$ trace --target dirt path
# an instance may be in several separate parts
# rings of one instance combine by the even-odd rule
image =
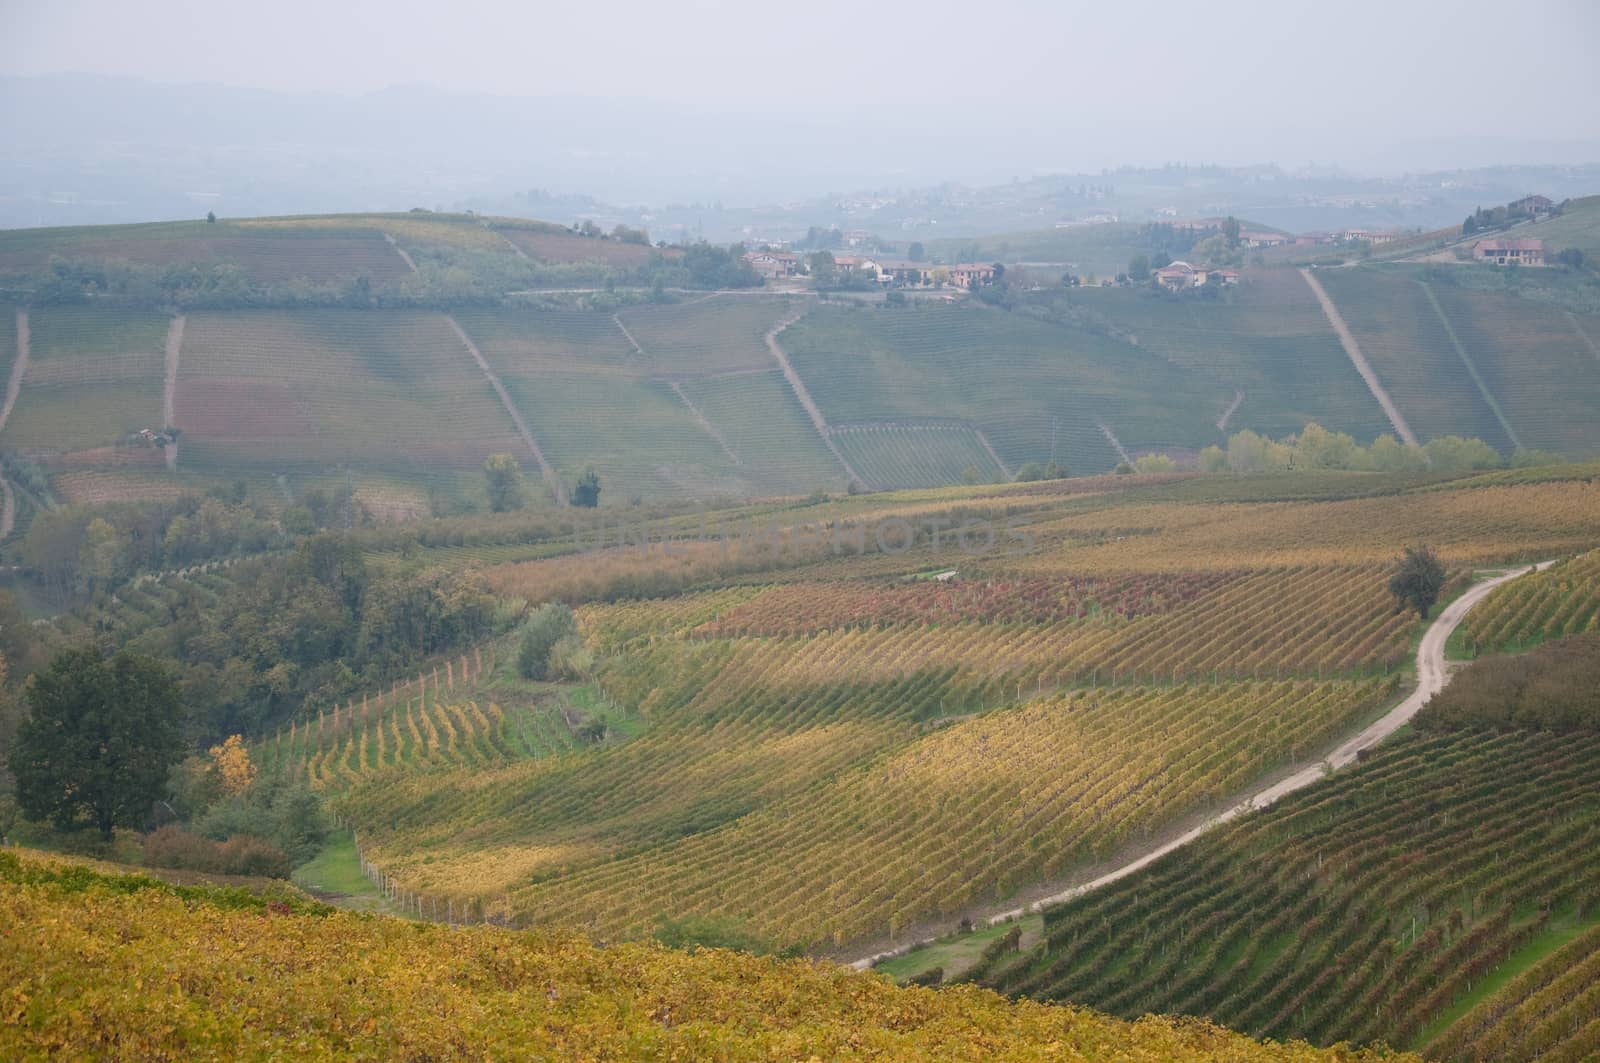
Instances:
[[[1219,432],[1226,432],[1228,422],[1241,405],[1245,397],[1245,392],[1238,389],[1230,403],[1216,422],[1216,426]]]
[[[406,264],[409,270],[413,273],[419,272],[415,263],[407,251],[400,247],[394,237],[388,233],[384,233],[384,238]]]
[[[830,428],[820,410],[779,344],[777,338],[779,333],[800,319],[806,312],[802,309],[784,318],[765,334],[765,344],[777,362],[792,390],[810,418],[817,433],[852,481],[863,488],[867,487],[866,482],[853,468],[837,446]]]
[[[1107,440],[1117,453],[1122,461],[1130,465],[1134,464],[1133,459],[1125,449],[1106,422],[1096,420],[1096,424]]]
[[[974,426],[974,432],[979,442],[1007,480],[1013,479],[1014,473],[1007,467],[983,430]]]
[[[498,230],[491,230],[519,257],[525,260],[529,260],[527,253],[518,245],[502,232]]]
[[[703,414],[694,404],[683,390],[678,382],[672,381],[669,386],[680,399],[702,429],[714,439],[734,465],[743,465],[742,461],[723,435]]]
[[[1337,746],[1326,758],[1306,765],[1199,824],[1084,883],[975,922],[977,926],[1015,920],[1072,899],[1131,875],[1215,828],[1251,810],[1268,807],[1282,797],[1318,782],[1330,771],[1339,769],[1355,761],[1361,751],[1381,742],[1410,721],[1422,706],[1449,681],[1444,652],[1448,639],[1469,610],[1501,584],[1530,572],[1546,568],[1555,562],[1548,561],[1507,573],[1475,585],[1444,609],[1425,632],[1417,653],[1417,686],[1413,692],[1389,712]],[[860,970],[939,940],[931,937],[856,960],[849,965]]]
[[[1402,442],[1410,446],[1419,446],[1417,439],[1375,374],[1337,308],[1316,277],[1309,269],[1301,268],[1300,273],[1317,298],[1327,319],[1338,336],[1347,355],[1367,385],[1372,395],[1379,403]]]
[[[513,402],[499,377],[493,370],[474,342],[452,315],[445,315],[445,319],[465,346],[496,393],[524,442],[540,468],[541,475],[552,488],[558,504],[565,505],[565,497],[559,480]]]
[[[28,367],[30,355],[30,332],[28,312],[22,309],[18,309],[15,318],[17,352],[7,384],[3,405],[0,405],[0,430],[3,430],[19,396],[23,379]]]
[[[171,320],[166,341],[163,410],[163,429],[175,426],[175,390],[180,361],[181,346],[186,322],[186,315],[177,314]],[[176,471],[178,459],[178,441],[174,439],[167,443],[164,449],[167,468],[171,471]]]
[[[0,476],[0,541],[8,538],[14,529],[15,521],[15,495],[9,482]]]
[[[1584,330],[1580,321],[1573,312],[1567,310],[1566,314],[1574,330],[1587,346],[1598,360],[1600,360],[1600,345]]]
[[[1493,413],[1515,450],[1523,450],[1522,445],[1510,423],[1460,340],[1431,287],[1425,281],[1417,281],[1426,295],[1455,350],[1480,394]]]
[[[642,358],[646,357],[645,353],[642,347],[620,319],[619,313],[613,313],[612,319],[634,350],[637,355]]]

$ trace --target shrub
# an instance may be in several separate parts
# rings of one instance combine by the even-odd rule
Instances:
[[[518,658],[519,672],[526,678],[541,680],[547,678],[552,652],[558,643],[567,638],[575,638],[577,634],[575,619],[570,608],[563,603],[546,603],[533,613],[524,625]]]
[[[224,874],[287,878],[290,872],[289,857],[262,838],[249,835],[237,835],[224,842],[217,842],[169,824],[147,835],[143,845],[144,861],[148,866]]]

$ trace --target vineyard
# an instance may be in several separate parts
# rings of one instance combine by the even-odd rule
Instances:
[[[22,381],[22,388],[0,440],[5,447],[57,453],[115,446],[128,434],[145,428],[162,429],[162,362],[168,319],[160,314],[86,307],[63,307],[29,312],[29,367]]]
[[[1159,298],[1126,289],[1082,288],[1070,293],[1073,304],[1110,321],[1131,341],[1186,368],[1211,375],[1245,394],[1242,403],[1229,419],[1229,431],[1247,428],[1275,437],[1296,433],[1309,421],[1368,440],[1392,429],[1344,353],[1312,292],[1294,270],[1262,269],[1248,271],[1232,302]]]
[[[193,314],[188,318],[175,397],[175,416],[184,434],[184,464],[200,469],[316,469],[343,463],[414,479],[420,469],[444,476],[478,468],[490,452],[517,452],[522,445],[497,398],[446,319],[437,314],[330,310],[302,312],[261,311]]]
[[[834,426],[834,438],[845,457],[873,489],[936,487],[963,482],[966,478],[975,482],[1005,480],[1005,475],[971,428],[960,424]]]
[[[0,1053],[12,1058],[124,1055],[147,1059],[335,1056],[448,1059],[480,1054],[489,1046],[536,1057],[765,1059],[780,1058],[1098,1059],[1365,1060],[1365,1053],[1259,1043],[1199,1022],[1152,1019],[1126,1024],[1079,1009],[1007,1002],[989,992],[897,988],[882,978],[800,960],[783,962],[721,950],[689,954],[644,944],[599,948],[569,935],[421,927],[334,911],[296,897],[255,896],[238,889],[170,886],[141,876],[107,874],[9,850],[0,856],[0,925],[8,943],[0,958],[0,980],[6,987],[7,1022],[0,1024]]]
[[[1479,438],[1507,454],[1512,449],[1510,440],[1475,385],[1425,289],[1405,272],[1354,270],[1331,270],[1318,275],[1358,342],[1374,372],[1421,441],[1448,435]]]
[[[1029,461],[1059,460],[1081,474],[1110,470],[1118,458],[1096,422],[1107,421],[1127,447],[1197,446],[1218,438],[1213,422],[1232,394],[1213,379],[1175,366],[1165,359],[1090,333],[978,307],[927,306],[890,312],[822,306],[782,333],[782,345],[826,417],[839,424],[891,421],[960,420],[983,429],[1009,467]]]
[[[352,218],[345,224],[321,231],[279,225],[270,228],[250,223],[174,222],[75,229],[41,229],[0,232],[0,272],[38,270],[48,266],[51,258],[113,260],[157,267],[234,264],[258,282],[273,283],[297,279],[320,283],[366,276],[374,283],[395,279],[407,272],[404,264],[387,245],[380,230],[360,227]]]
[[[1580,1059],[1600,1048],[1600,1000],[1590,983],[1567,977],[1573,965],[1592,967],[1600,907],[1600,869],[1592,858],[1600,833],[1600,739],[1590,707],[1587,730],[1561,735],[1535,730],[1457,730],[1453,717],[1430,706],[1417,720],[1419,731],[1388,742],[1357,766],[1163,858],[1147,871],[1046,912],[1044,941],[1022,954],[992,950],[974,976],[983,984],[1036,999],[1069,1000],[1130,1017],[1152,1011],[1203,1015],[1258,1036],[1414,1046],[1439,1059]],[[1442,698],[1476,681],[1470,669]]]
[[[1593,552],[1558,563],[1546,570],[1497,590],[1465,619],[1463,642],[1473,653],[1524,649],[1550,639],[1600,630],[1600,552]]]
[[[803,494],[820,487],[837,491],[846,487],[844,470],[828,450],[776,367],[760,372],[739,372],[694,378],[678,383],[678,388],[723,437],[740,461],[740,476],[750,478],[760,491],[776,494]]]
[[[800,308],[788,299],[722,295],[672,305],[628,307],[616,315],[643,350],[648,372],[671,376],[695,376],[739,370],[764,370],[774,368],[774,359],[765,344],[765,334]]]

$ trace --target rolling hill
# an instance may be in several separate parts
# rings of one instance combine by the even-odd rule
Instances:
[[[0,270],[21,314],[8,313],[0,355],[14,367],[27,348],[16,401],[0,427],[0,447],[39,468],[66,502],[167,497],[242,478],[272,505],[319,487],[351,485],[379,520],[483,507],[480,467],[489,453],[512,453],[551,501],[592,466],[606,483],[605,506],[648,499],[792,496],[850,484],[888,490],[1010,477],[1022,464],[1053,461],[1092,474],[1144,452],[1166,452],[1183,461],[1241,428],[1284,437],[1312,421],[1367,442],[1390,427],[1308,287],[1291,267],[1258,267],[1217,300],[1107,287],[1020,293],[1007,310],[969,300],[866,304],[799,293],[649,291],[642,278],[674,275],[674,253],[522,220],[422,213],[235,220],[0,233]],[[1600,394],[1600,317],[1539,300],[1537,290],[1483,290],[1413,266],[1325,269],[1319,275],[1384,387],[1420,437],[1477,435],[1508,455],[1520,446],[1580,459],[1600,454],[1600,427],[1587,414]],[[152,447],[138,432],[161,432],[169,418],[182,433],[175,448]]]

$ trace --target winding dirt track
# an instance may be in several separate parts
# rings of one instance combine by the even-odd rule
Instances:
[[[19,308],[16,312],[15,322],[16,332],[16,355],[7,384],[3,404],[0,408],[0,431],[4,428],[19,396],[23,378],[27,370],[30,356],[30,329],[28,311]]]
[[[1309,269],[1301,268],[1299,272],[1318,300],[1326,318],[1338,336],[1347,355],[1384,411],[1402,442],[1410,446],[1419,446],[1418,441],[1391,398],[1385,390],[1332,300],[1316,277]]]
[[[1444,655],[1446,643],[1467,612],[1498,586],[1523,574],[1548,567],[1553,562],[1547,561],[1510,572],[1477,584],[1445,608],[1425,632],[1417,654],[1417,688],[1385,715],[1339,745],[1331,754],[1264,788],[1186,832],[1151,849],[1092,880],[1018,908],[996,914],[983,921],[990,925],[1018,918],[1077,897],[1117,881],[1140,870],[1213,829],[1255,809],[1266,808],[1285,795],[1314,784],[1328,773],[1354,762],[1361,751],[1382,741],[1410,721],[1429,699],[1446,685],[1449,677]],[[865,969],[938,939],[926,939],[856,960],[849,965],[856,969]]]

